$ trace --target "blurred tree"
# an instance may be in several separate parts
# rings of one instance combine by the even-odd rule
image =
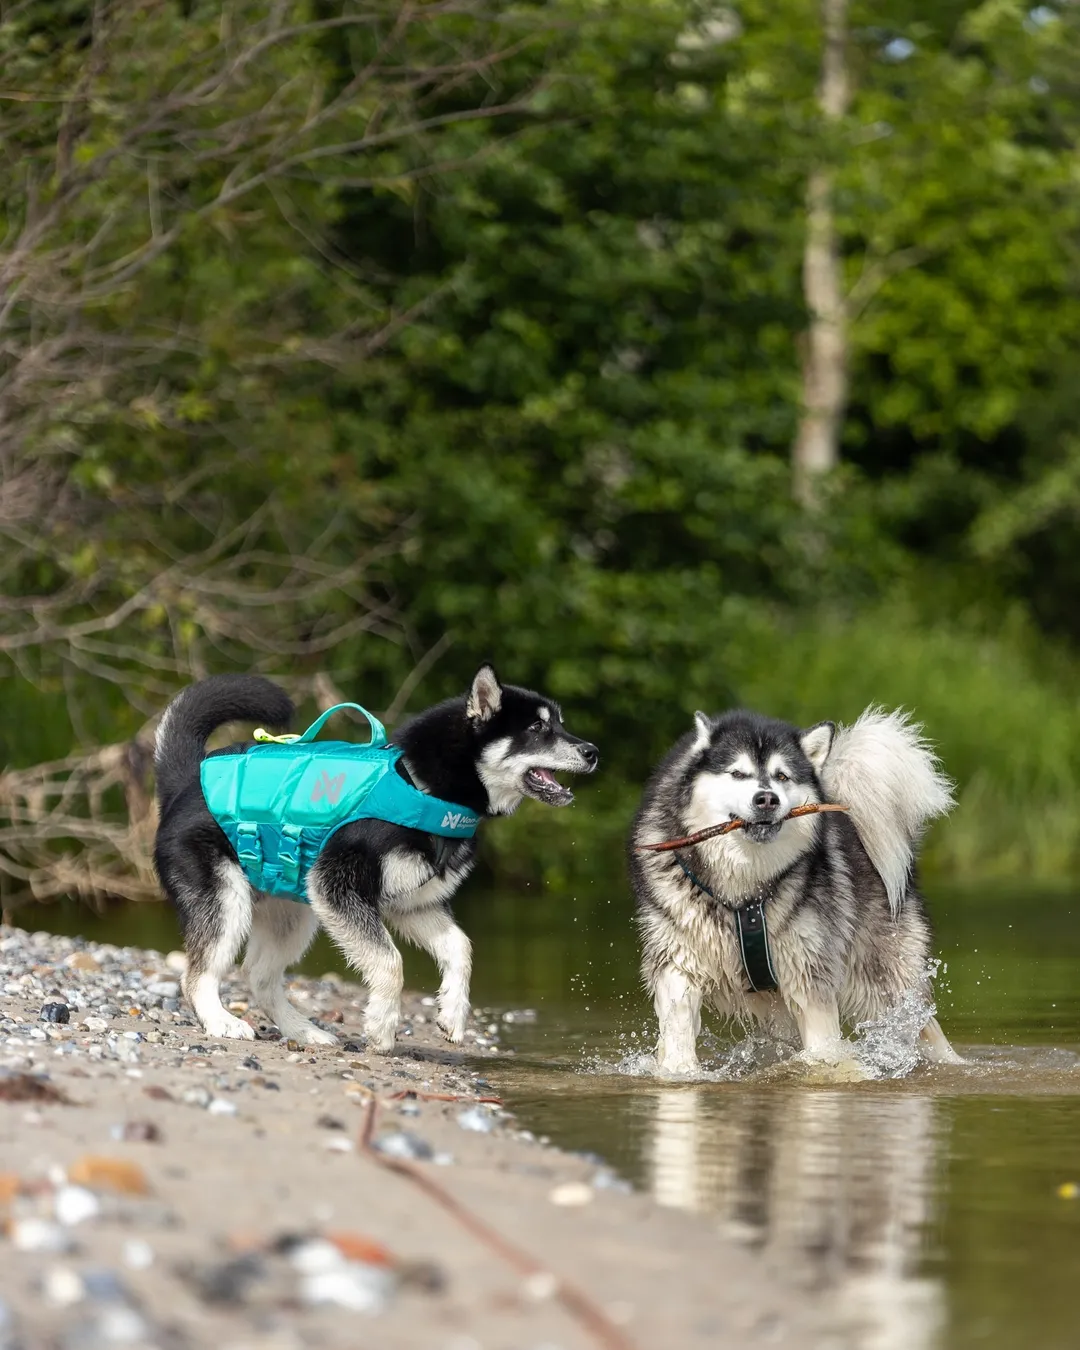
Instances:
[[[700,706],[716,707],[769,684],[754,673],[783,661],[789,634],[843,622],[901,591],[921,625],[993,626],[1011,602],[1077,638],[1075,366],[1080,325],[1076,255],[1077,9],[994,0],[743,0],[735,7],[678,0],[571,0],[498,7],[444,0],[416,9],[393,0],[171,1],[26,2],[0,22],[0,213],[0,660],[18,676],[4,746],[9,764],[48,760],[38,779],[62,792],[71,733],[85,746],[131,734],[182,680],[216,667],[287,671],[309,690],[316,672],[396,715],[413,701],[458,690],[480,656],[564,699],[619,783],[636,781]],[[792,480],[810,423],[818,441],[812,530]],[[118,762],[108,756],[85,769],[86,791],[116,795]],[[17,815],[35,785],[21,778],[6,784]],[[1034,642],[1021,615],[1007,641]],[[817,400],[822,353],[833,390]]]
[[[836,220],[836,167],[827,160],[810,167],[806,198],[806,238],[803,257],[803,283],[809,322],[804,342],[802,412],[793,450],[793,476],[796,495],[804,505],[813,509],[818,503],[818,481],[837,467],[850,373],[848,343],[851,304],[845,290]],[[821,72],[818,94],[826,156],[833,147],[829,143],[847,115],[851,94],[848,67],[848,0],[821,0]]]
[[[0,525],[3,555],[0,652],[35,680],[62,683],[69,706],[116,715],[117,703],[86,692],[109,680],[144,714],[183,678],[218,664],[317,665],[360,632],[405,641],[404,621],[380,576],[380,563],[409,538],[407,511],[388,513],[338,447],[319,396],[317,371],[353,366],[384,344],[432,298],[418,291],[404,311],[328,244],[339,188],[395,172],[394,148],[430,128],[501,113],[489,96],[488,69],[527,32],[463,3],[433,4],[422,12],[383,0],[357,6],[117,0],[88,3],[17,5],[0,29],[3,95],[0,280]],[[340,79],[325,44],[355,33],[364,56]],[[432,115],[432,102],[451,92],[456,106]]]

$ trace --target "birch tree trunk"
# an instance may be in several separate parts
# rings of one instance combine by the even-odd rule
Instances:
[[[804,347],[802,413],[793,451],[793,480],[796,497],[808,508],[817,505],[819,480],[838,463],[840,434],[846,405],[848,380],[847,303],[844,291],[833,203],[835,173],[827,164],[811,171],[807,188],[807,228],[803,267],[804,293],[810,318]],[[846,114],[850,96],[845,50],[848,0],[821,0],[823,27],[823,56],[818,98],[827,129],[836,125]]]

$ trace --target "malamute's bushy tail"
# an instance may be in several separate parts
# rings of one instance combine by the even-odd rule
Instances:
[[[929,820],[947,814],[954,804],[953,784],[942,771],[939,760],[923,734],[923,728],[901,710],[889,713],[872,705],[849,727],[839,727],[822,773],[823,786],[832,800],[849,804],[851,817],[869,856],[884,881],[893,914],[900,908],[914,860],[914,848]]]
[[[294,705],[286,693],[271,681],[261,676],[228,674],[209,677],[183,690],[166,708],[157,727],[154,760],[158,800],[162,809],[198,775],[207,739],[216,728],[232,721],[258,722],[271,727],[288,727],[294,714]]]

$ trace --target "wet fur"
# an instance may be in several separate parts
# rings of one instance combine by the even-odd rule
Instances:
[[[214,676],[184,690],[166,709],[158,729],[155,763],[161,816],[154,858],[165,893],[178,911],[189,961],[183,987],[207,1035],[251,1039],[254,1029],[222,1007],[219,987],[246,940],[245,966],[256,1002],[286,1036],[311,1044],[334,1044],[337,1037],[300,1016],[284,996],[283,971],[301,958],[321,924],[369,986],[365,1028],[370,1048],[383,1052],[392,1049],[400,1019],[403,963],[390,931],[432,953],[441,972],[438,1021],[450,1041],[462,1041],[469,1010],[471,945],[450,914],[449,901],[475,865],[476,840],[448,840],[377,820],[354,821],[333,833],[308,877],[309,905],[256,894],[245,878],[232,847],[205,805],[199,775],[207,738],[218,727],[233,721],[283,728],[292,721],[293,706],[283,691],[262,676]],[[528,767],[589,773],[597,766],[597,748],[565,731],[557,704],[531,691],[501,684],[490,666],[482,666],[467,694],[426,710],[401,727],[390,740],[403,750],[403,761],[415,785],[485,816],[511,813],[527,794],[557,805],[572,799],[569,791],[541,784],[528,789],[522,779]]]
[[[950,808],[951,792],[920,732],[903,715],[869,709],[850,729],[826,723],[803,731],[789,724],[742,711],[707,719],[703,713],[652,776],[631,830],[629,859],[643,944],[643,974],[659,1018],[658,1069],[667,1074],[694,1073],[702,1004],[706,1002],[723,1016],[759,1022],[779,1037],[797,1035],[807,1053],[825,1058],[838,1056],[841,1025],[880,1017],[912,990],[926,998],[929,1020],[923,1034],[926,1055],[943,1060],[955,1056],[932,1017],[926,971],[931,948],[930,925],[914,880],[915,848],[927,821]],[[851,815],[818,814],[787,822],[765,843],[743,830],[670,854],[637,853],[635,845],[684,835],[734,815],[754,816],[754,793],[775,792],[778,817],[797,804],[839,800],[851,805]],[[764,900],[779,993],[750,993],[742,966],[734,908],[749,900]],[[715,895],[713,899],[688,878],[678,857]],[[749,776],[739,782],[729,773],[733,765]]]

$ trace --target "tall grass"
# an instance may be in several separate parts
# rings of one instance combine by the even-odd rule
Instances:
[[[825,718],[852,721],[868,703],[907,708],[922,722],[958,788],[958,806],[950,818],[933,827],[924,854],[924,869],[941,874],[1046,879],[1080,874],[1080,698],[1080,671],[1013,633],[987,637],[956,626],[923,626],[905,608],[886,606],[845,621],[827,618],[758,634],[746,648],[732,655],[733,682],[745,704],[804,725]]]
[[[824,719],[852,722],[869,703],[908,709],[924,724],[958,790],[958,806],[949,818],[932,827],[922,855],[923,874],[959,879],[1062,880],[1080,876],[1080,698],[1080,669],[1021,631],[988,636],[956,626],[932,625],[902,606],[889,605],[846,618],[819,615],[800,623],[759,612],[745,629],[742,643],[718,651],[718,664],[743,705],[805,726]],[[600,774],[598,781],[578,786],[579,804],[563,813],[524,807],[517,817],[486,832],[484,852],[497,874],[508,880],[542,876],[544,884],[588,906],[623,884],[622,844],[643,785]]]

